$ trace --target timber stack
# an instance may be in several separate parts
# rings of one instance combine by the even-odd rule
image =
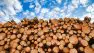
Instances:
[[[9,21],[5,23],[4,24],[0,23],[0,53],[94,53],[94,23],[90,23],[91,18],[85,17],[84,20],[80,20],[75,18],[67,18],[61,19],[63,18],[57,19],[49,19],[48,21],[46,20],[40,19],[34,18],[36,19],[26,19],[26,18],[21,21],[20,23],[16,23],[15,21]]]

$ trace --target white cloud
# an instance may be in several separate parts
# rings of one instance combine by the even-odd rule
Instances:
[[[85,8],[86,6],[86,2],[87,4],[88,0],[80,0],[80,4],[82,4]]]
[[[34,5],[32,4],[30,4],[29,8],[34,8]]]
[[[59,11],[65,15],[62,15],[63,17],[65,16],[66,17],[70,17],[74,10],[75,11],[77,7],[78,9],[79,4],[79,0],[72,0],[70,4],[67,5],[67,2],[65,2],[64,7],[62,10]],[[60,16],[61,16],[61,15],[60,15]]]
[[[79,2],[79,0],[72,0],[72,6],[74,6],[74,8],[78,8]]]
[[[35,17],[35,13],[33,12],[31,12],[27,10],[28,11],[23,12],[23,16],[30,19]]]
[[[47,8],[45,9],[45,8],[41,8],[41,11],[40,8],[37,9],[39,10],[38,12],[39,12],[38,18],[40,19],[41,18],[42,19],[42,18],[45,19],[45,18],[50,19],[50,18],[63,18],[65,15],[67,17],[71,16],[72,13],[76,8],[78,8],[78,3],[80,2],[75,0],[73,1],[72,4],[69,4],[69,5],[64,5],[64,8],[55,7],[53,9],[49,10]],[[75,2],[74,1],[75,1]],[[75,3],[76,2],[76,3]],[[39,6],[40,6],[40,5]]]
[[[60,8],[56,7],[54,8],[47,13],[46,13],[45,17],[48,17],[48,19],[51,18],[59,18],[60,10]]]
[[[68,12],[68,14],[73,12],[76,8],[76,7],[70,4],[69,6],[68,4],[67,14]]]
[[[60,10],[60,8],[59,7],[55,7],[53,10],[57,12],[61,11]]]
[[[4,10],[6,10],[6,14],[7,13],[10,15],[15,15],[16,13],[16,12],[12,6],[8,6],[10,7],[6,7],[8,8]]]
[[[60,8],[56,7],[51,10],[47,8],[41,8],[39,15],[37,15],[38,17],[38,19],[43,19],[47,20],[51,18],[59,18],[60,10]]]
[[[43,5],[48,1],[46,0],[40,0],[39,3],[40,1],[41,5]]]
[[[20,12],[22,9],[22,7],[19,1],[17,0],[15,0],[15,4],[13,5],[15,10],[17,11],[15,12]]]
[[[27,15],[29,12],[27,9],[24,13],[23,11],[23,15]]]
[[[34,0],[24,0],[24,2],[32,2]]]
[[[48,8],[43,8],[40,10],[40,14],[38,16],[39,19],[45,19],[47,14],[48,14],[49,10]]]
[[[3,0],[1,1],[0,2],[0,6],[3,6],[1,7],[0,7],[1,13],[0,14],[5,16],[0,16],[2,20],[0,20],[1,21],[5,20],[3,21],[10,21],[8,20],[13,19],[13,16],[17,15],[15,14],[21,11],[22,9],[22,7],[19,1],[20,0]],[[3,7],[3,8],[2,9],[2,7]],[[16,19],[16,18],[15,17],[15,19]]]
[[[57,2],[57,3],[61,4],[62,0],[56,0]]]
[[[30,5],[29,8],[33,8],[34,6],[35,5]]]
[[[71,3],[67,5],[65,4],[67,3],[65,3],[63,11],[64,12],[64,16],[68,17],[72,17],[73,12],[76,10],[77,11],[76,9],[80,6],[81,3],[83,6],[84,7],[86,7],[86,3],[89,1],[85,0],[71,0]]]
[[[41,11],[41,13],[45,13],[49,12],[49,9],[45,8],[42,8]]]
[[[64,17],[71,17],[69,16],[73,17],[71,16],[73,12],[77,9],[80,3],[79,0],[71,0],[71,1],[68,5],[68,0],[66,0],[64,4],[64,7],[60,9],[61,14],[60,12],[60,18],[61,16]],[[61,10],[61,9],[62,9],[63,10]],[[62,14],[63,14],[63,15],[62,16]]]
[[[41,6],[37,0],[35,3],[36,7],[35,8],[35,12],[36,14],[40,12],[41,8]]]
[[[30,12],[30,14],[32,18],[35,17],[35,13],[34,12]]]
[[[68,17],[72,17],[71,14],[73,14],[74,11],[78,8],[80,4],[84,6],[82,7],[86,7],[88,5],[86,5],[88,1],[89,0],[71,0],[70,4],[69,2],[68,4],[68,0],[66,0],[65,4],[64,2],[64,7],[59,8],[58,6],[54,6],[51,4],[53,3],[48,3],[52,5],[49,5],[53,7],[51,7],[53,9],[47,8],[43,8],[42,5],[43,5],[48,1],[44,0],[40,0],[40,3],[38,0],[34,0],[35,5],[32,5],[33,0],[24,0],[24,2],[31,2],[30,6],[28,7],[30,8],[34,8],[34,12],[32,12],[28,10],[24,12],[23,13],[23,17],[26,17],[30,19],[36,16],[38,16],[39,19],[46,19],[47,20],[51,18],[59,18]],[[0,19],[2,19],[2,22],[11,20],[11,16],[12,18],[13,19],[17,22],[21,21],[14,16],[17,14],[17,13],[22,11],[22,7],[19,1],[20,0],[0,0],[0,6],[3,6],[3,8],[0,8]],[[86,10],[86,11],[90,13],[87,13],[84,15],[82,16],[86,16],[86,15],[92,17],[93,17],[92,19],[94,20],[94,5],[93,3],[92,5],[88,6]],[[63,0],[56,0],[58,4],[61,4]],[[55,4],[56,4],[55,1],[51,1]],[[81,18],[79,19],[84,19],[82,18]]]
[[[86,12],[92,13],[90,12],[94,12],[94,4],[93,4],[89,6],[88,6],[86,10],[88,11]]]
[[[4,12],[0,11],[0,16],[4,16]]]
[[[77,8],[79,4],[82,4],[84,8],[85,7],[88,5],[86,5],[88,2],[88,0],[72,0],[72,4]]]

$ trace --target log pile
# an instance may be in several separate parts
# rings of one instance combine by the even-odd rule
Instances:
[[[39,19],[26,19],[26,18],[21,21],[20,23],[16,23],[15,21],[10,21],[6,23],[2,24],[0,24],[0,53],[94,53],[94,23],[90,23],[90,18],[86,17],[85,16],[84,20],[82,20],[71,18],[67,18],[61,19],[63,18],[57,19],[50,19],[49,21],[41,19],[37,20]]]

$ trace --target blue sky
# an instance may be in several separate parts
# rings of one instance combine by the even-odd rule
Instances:
[[[16,22],[20,22],[21,19],[26,18],[33,19],[31,18],[38,17],[38,19],[43,19],[47,20],[53,18],[58,18],[56,19],[61,18],[68,17],[72,18],[73,17],[77,18],[82,19],[86,16],[88,16],[92,18],[92,23],[94,20],[94,0],[0,0],[0,22],[4,22],[8,21],[12,19],[16,21]]]

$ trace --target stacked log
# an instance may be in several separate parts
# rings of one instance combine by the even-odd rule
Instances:
[[[16,23],[15,21],[11,21],[4,23],[5,24],[0,23],[0,53],[94,53],[94,23],[90,23],[90,18],[86,17],[85,18],[84,20],[81,20],[73,18],[67,18],[61,19],[63,18],[57,19],[50,19],[49,21],[41,19],[37,20],[39,19],[26,19],[26,18],[21,21],[20,23]]]

